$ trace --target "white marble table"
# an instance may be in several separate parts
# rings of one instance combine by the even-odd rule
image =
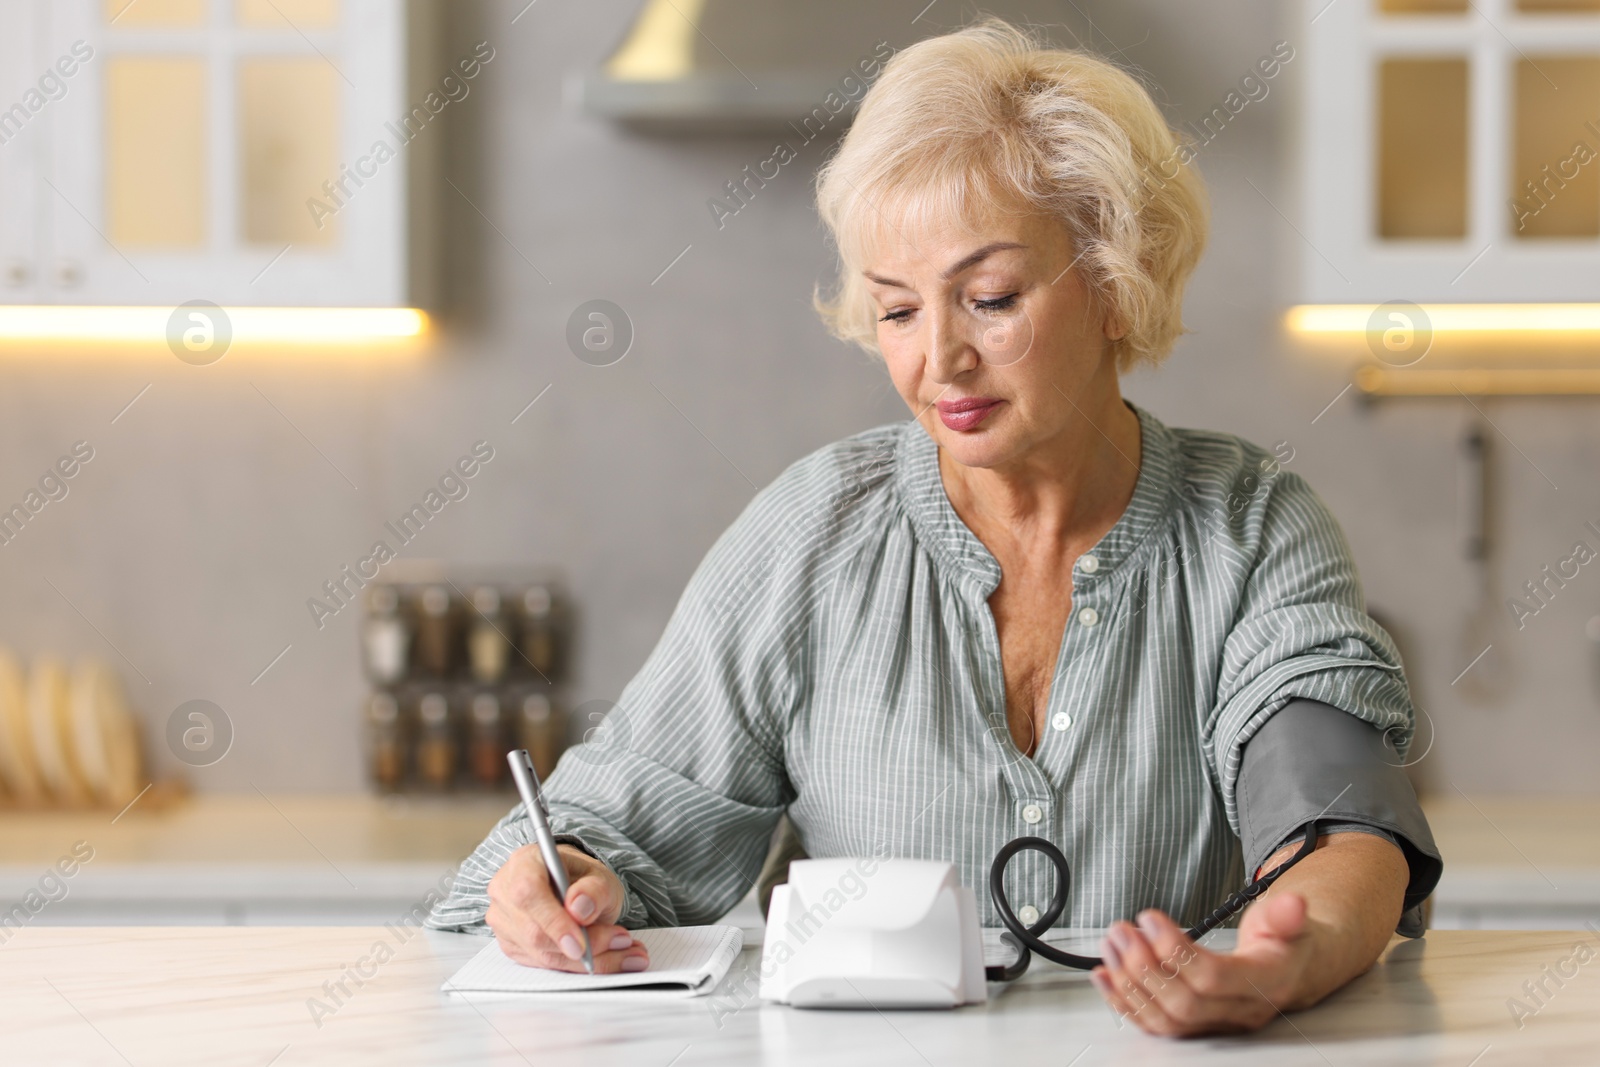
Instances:
[[[1600,947],[1600,933],[1440,931],[1419,942],[1396,941],[1373,970],[1317,1009],[1284,1018],[1250,1037],[1181,1042],[1146,1037],[1111,1016],[1081,974],[1043,965],[983,1006],[952,1012],[814,1012],[755,1002],[736,1011],[710,998],[660,1000],[649,994],[466,1000],[438,993],[439,983],[483,944],[469,936],[408,930],[409,940],[318,1024],[307,1004],[312,997],[331,1003],[325,988],[380,941],[394,946],[397,934],[386,928],[29,928],[0,947],[0,1061],[7,1065],[207,1065],[211,1067],[293,1067],[306,1064],[461,1064],[689,1067],[699,1064],[825,1064],[831,1067],[1002,1063],[1007,1067],[1153,1063],[1312,1065],[1434,1064],[1449,1067],[1600,1063],[1600,954],[1576,968],[1536,1015],[1515,1024],[1506,1002],[1569,957],[1580,936]],[[754,966],[757,952],[747,948],[735,968]]]

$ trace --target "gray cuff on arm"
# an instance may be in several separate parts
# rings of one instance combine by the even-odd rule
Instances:
[[[1389,736],[1341,709],[1316,701],[1296,698],[1270,717],[1246,743],[1236,792],[1246,870],[1253,874],[1272,853],[1300,834],[1311,819],[1327,820],[1324,832],[1361,831],[1387,836],[1401,848],[1411,872],[1397,933],[1411,938],[1423,934],[1421,904],[1435,887],[1442,872],[1442,861],[1412,787],[1401,767],[1403,763]]]

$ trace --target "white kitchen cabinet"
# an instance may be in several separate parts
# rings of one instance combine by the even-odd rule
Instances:
[[[17,0],[0,6],[0,300],[29,303],[37,297],[35,196],[37,163],[44,144],[43,127],[23,101],[39,75],[35,58],[36,8],[43,8],[37,0]]]
[[[1600,0],[1306,0],[1297,48],[1304,54],[1306,106],[1299,150],[1302,173],[1301,301],[1310,304],[1360,304],[1402,299],[1418,302],[1590,302],[1600,299]]]
[[[20,135],[0,148],[0,303],[168,306],[202,298],[227,306],[409,306],[426,302],[431,213],[423,203],[437,182],[430,170],[443,137],[425,106],[409,144],[397,136],[413,106],[422,107],[427,90],[413,91],[411,74],[438,81],[424,47],[432,39],[430,3],[387,0],[10,0],[0,7],[0,109],[20,100],[27,119]],[[43,78],[50,94],[27,95]]]

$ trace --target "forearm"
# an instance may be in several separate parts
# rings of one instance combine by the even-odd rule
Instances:
[[[1293,892],[1306,900],[1307,908],[1306,936],[1310,950],[1295,982],[1277,994],[1287,1002],[1276,1005],[1285,1011],[1311,1006],[1368,969],[1387,945],[1399,921],[1410,870],[1401,849],[1387,839],[1368,833],[1347,832],[1321,836],[1315,851],[1278,879],[1262,899]],[[1296,842],[1270,857],[1262,868],[1270,871],[1289,858],[1299,846]]]

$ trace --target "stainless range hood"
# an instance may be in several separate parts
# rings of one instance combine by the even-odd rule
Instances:
[[[779,129],[820,107],[853,109],[864,84],[881,67],[882,57],[915,41],[972,21],[980,10],[956,0],[690,0],[646,0],[621,44],[599,70],[586,73],[572,81],[570,91],[584,112],[654,132],[762,132]],[[982,5],[982,12],[1051,28],[1082,25],[1073,0],[1003,0]],[[1072,30],[1051,36],[1071,38]]]

